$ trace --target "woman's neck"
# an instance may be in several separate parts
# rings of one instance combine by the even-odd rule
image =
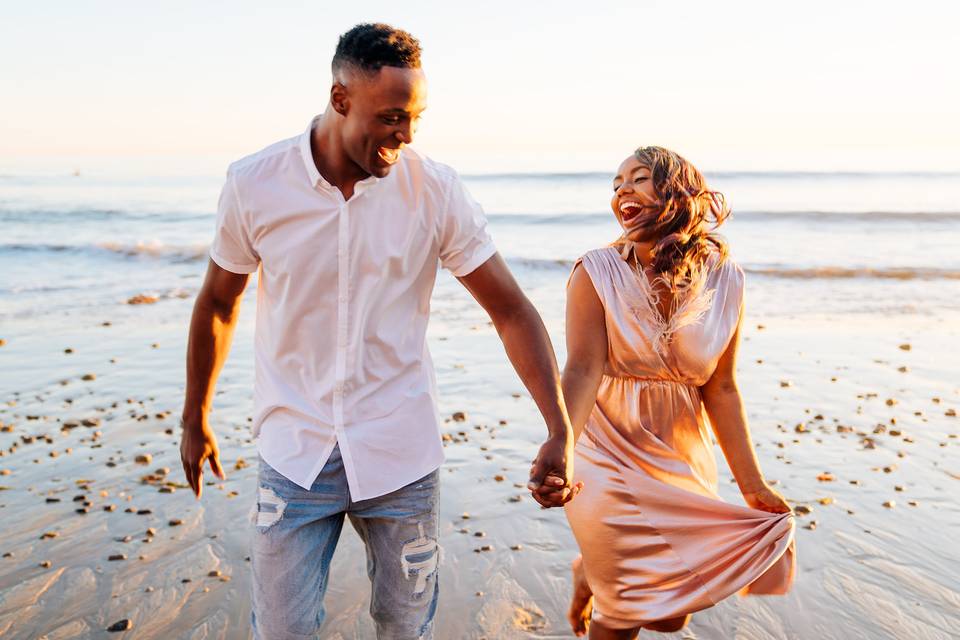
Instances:
[[[655,243],[648,241],[640,241],[638,242],[633,242],[634,253],[637,260],[643,268],[647,268],[652,263],[653,257],[652,253]]]

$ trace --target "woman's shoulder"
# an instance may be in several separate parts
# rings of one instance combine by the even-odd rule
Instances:
[[[571,275],[568,281],[568,286],[578,272],[585,272],[599,293],[612,281],[617,268],[615,261],[620,259],[618,251],[612,247],[603,247],[588,251],[575,261],[571,271]]]
[[[616,259],[620,259],[620,254],[618,249],[614,246],[605,246],[587,251],[576,261],[575,265],[580,263],[607,264],[612,264],[612,260]]]

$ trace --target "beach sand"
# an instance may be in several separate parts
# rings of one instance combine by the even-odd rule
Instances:
[[[203,498],[198,502],[186,487],[179,461],[177,423],[181,408],[186,331],[192,300],[173,297],[149,304],[103,306],[96,311],[10,323],[0,330],[3,404],[0,408],[0,638],[249,638],[249,513],[255,494],[257,457],[251,434],[253,293],[250,289],[230,360],[220,378],[213,417],[227,479],[222,483],[206,471]],[[957,317],[909,316],[747,316],[739,376],[760,460],[768,478],[798,507],[798,576],[792,593],[782,597],[732,598],[695,616],[688,629],[661,637],[711,639],[950,638],[960,629],[960,571],[955,537],[960,530],[959,387],[955,365],[960,358]],[[577,551],[562,511],[539,509],[525,489],[529,464],[546,430],[481,310],[448,276],[438,286],[430,338],[440,386],[442,416],[464,411],[466,419],[444,423],[447,459],[441,473],[441,605],[435,630],[438,639],[568,638],[569,566]],[[345,526],[332,568],[323,638],[374,638],[363,548],[355,532]],[[562,355],[563,277],[530,291]],[[724,464],[720,491],[728,500],[740,500]],[[128,619],[131,630],[108,634],[107,627]]]

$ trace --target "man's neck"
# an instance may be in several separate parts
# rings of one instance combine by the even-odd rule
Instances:
[[[319,118],[311,134],[311,153],[313,161],[318,171],[326,181],[340,190],[345,200],[349,200],[353,194],[356,183],[370,176],[350,159],[344,150],[339,130],[328,112]]]

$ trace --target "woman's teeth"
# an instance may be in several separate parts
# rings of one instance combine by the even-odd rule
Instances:
[[[633,202],[626,202],[621,204],[619,210],[624,220],[627,220],[642,212],[643,208],[639,203]]]

